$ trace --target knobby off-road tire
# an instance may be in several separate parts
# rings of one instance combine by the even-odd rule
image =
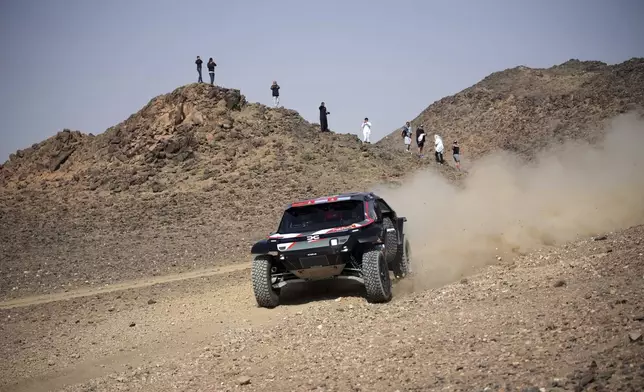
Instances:
[[[409,241],[405,238],[403,246],[398,248],[398,251],[393,266],[393,271],[396,278],[403,278],[407,276],[412,273],[411,262],[411,250]]]
[[[385,255],[387,264],[390,264],[394,262],[399,248],[398,243],[398,235],[396,227],[390,218],[386,217],[383,220],[383,227],[385,231],[385,237],[386,235],[385,244]],[[388,230],[393,228],[395,230],[389,231]]]
[[[390,279],[388,266],[386,262],[384,253],[378,249],[374,249],[365,252],[362,257],[362,271],[366,292],[366,298],[368,302],[377,303],[387,302],[391,300],[392,296],[392,284]]]
[[[258,305],[261,307],[269,308],[273,308],[279,305],[279,295],[277,291],[273,289],[271,282],[271,264],[272,258],[268,255],[259,255],[254,258],[252,263],[251,276],[254,294]]]

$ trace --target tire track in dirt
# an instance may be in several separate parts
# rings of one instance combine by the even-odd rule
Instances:
[[[249,264],[234,264],[221,267],[211,268],[193,271],[177,274],[166,275],[139,280],[119,283],[98,288],[84,288],[72,291],[17,298],[11,300],[0,302],[0,308],[1,310],[44,304],[80,298],[95,295],[140,288],[161,284],[175,282],[192,279],[207,277],[250,269]]]
[[[170,284],[174,293],[191,278],[196,280],[189,285],[204,287],[192,294],[167,297],[160,308],[140,307],[125,310],[121,313],[111,313],[109,317],[95,324],[91,331],[83,331],[80,324],[73,324],[67,334],[83,338],[81,344],[61,339],[54,344],[55,350],[66,350],[63,346],[72,345],[76,348],[59,356],[61,363],[54,368],[37,370],[28,375],[18,377],[5,384],[11,376],[0,371],[0,391],[25,391],[36,392],[53,390],[141,367],[172,363],[208,344],[214,337],[222,336],[228,331],[242,330],[246,328],[265,328],[287,317],[291,317],[308,304],[297,304],[273,310],[258,308],[255,304],[250,285],[243,285],[241,273],[248,267],[232,265],[216,270],[204,270],[178,276],[174,275],[126,283],[111,288],[111,292],[128,289],[140,293],[143,288],[156,284]],[[88,355],[86,360],[75,363],[63,364],[70,352],[84,352],[88,334],[105,337],[120,334],[118,340],[102,339],[101,346],[106,347],[107,351]],[[97,295],[98,291],[82,290],[67,294],[77,297]],[[41,329],[53,330],[58,321],[54,319],[39,324]],[[91,310],[87,308],[79,308],[75,314],[80,319],[86,319]],[[58,312],[65,308],[75,308],[76,304],[64,302],[59,297]],[[128,320],[136,320],[136,329],[123,331],[123,326],[127,325]],[[102,296],[97,299],[98,304],[113,301]],[[33,306],[41,297],[31,297],[28,302]],[[221,274],[223,286],[212,285],[213,280],[218,281]],[[208,282],[197,278],[210,277]],[[143,335],[137,335],[134,330],[139,330]],[[23,303],[19,305],[27,309],[28,305]],[[212,312],[204,311],[204,308],[211,308]],[[232,276],[227,275],[233,272],[238,272]],[[51,302],[47,307],[55,305]],[[31,322],[25,317],[25,322]]]
[[[320,282],[292,286],[283,292],[283,300],[278,308],[269,310],[257,307],[249,280],[245,273],[248,267],[232,265],[215,270],[201,270],[179,276],[175,275],[124,283],[100,290],[80,290],[55,298],[42,296],[26,298],[19,304],[12,304],[22,312],[14,316],[19,321],[8,341],[22,339],[31,342],[52,334],[57,337],[48,350],[56,353],[54,364],[48,367],[47,358],[32,363],[29,358],[35,354],[21,353],[24,359],[0,366],[0,391],[25,391],[36,392],[61,389],[68,386],[83,383],[112,374],[131,372],[140,367],[173,366],[196,350],[202,349],[230,333],[237,335],[250,328],[269,329],[271,325],[304,313],[318,302],[345,296],[362,296],[361,287],[351,282]],[[123,306],[123,302],[130,303],[140,296],[147,298],[149,287],[156,284],[169,286],[155,297],[160,301],[155,306],[143,305],[131,307]],[[97,319],[95,310],[104,312],[107,305],[115,303],[121,312],[108,312],[109,316]],[[45,311],[52,312],[58,315],[34,324],[32,316]],[[60,318],[84,320],[60,329]],[[9,369],[18,366],[34,367],[27,373],[15,374]],[[73,353],[81,353],[86,360],[74,362],[68,359]],[[65,301],[72,298],[92,297],[91,302]],[[26,336],[19,333],[28,324],[32,335]],[[130,296],[120,298],[119,290],[131,290]],[[90,319],[96,320],[89,328],[83,325]],[[135,328],[126,328],[133,319],[137,322]],[[101,343],[93,346],[93,340]]]

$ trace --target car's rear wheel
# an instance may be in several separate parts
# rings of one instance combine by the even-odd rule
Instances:
[[[379,249],[372,249],[364,253],[362,257],[362,271],[366,292],[366,297],[369,302],[376,303],[389,302],[392,297],[392,285],[389,273],[389,269],[383,252]]]
[[[387,264],[390,264],[394,262],[399,248],[398,243],[398,235],[396,227],[391,219],[386,216],[383,220],[383,227],[385,230],[385,255]]]
[[[412,273],[411,262],[411,250],[409,240],[405,239],[403,246],[399,248],[393,266],[393,271],[396,278],[402,278]]]
[[[279,294],[272,286],[271,266],[272,262],[271,256],[267,255],[259,255],[254,258],[252,265],[251,274],[253,289],[257,304],[261,307],[269,308],[273,308],[279,305]]]

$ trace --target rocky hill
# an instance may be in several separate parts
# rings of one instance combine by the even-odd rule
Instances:
[[[61,277],[74,277],[78,284],[115,281],[124,278],[177,271],[227,262],[246,262],[251,241],[273,230],[286,202],[337,192],[367,189],[377,182],[397,181],[424,163],[405,154],[396,154],[383,147],[363,144],[355,135],[320,133],[318,128],[306,121],[295,111],[247,102],[240,91],[192,83],[151,100],[146,106],[123,122],[98,135],[65,130],[46,140],[13,154],[0,170],[0,259],[6,260],[9,267],[23,272],[25,264],[36,264],[35,269],[50,270],[54,268]],[[31,278],[12,282],[15,294],[40,284]],[[8,283],[0,285],[3,294],[12,289]]]
[[[345,187],[365,179],[397,177],[406,170],[390,153],[380,148],[367,148],[353,135],[322,134],[293,110],[268,108],[262,105],[247,103],[239,91],[197,84],[193,84],[154,99],[140,111],[121,123],[96,136],[65,130],[51,138],[11,155],[0,171],[0,185],[7,189],[29,189],[41,191],[53,188],[60,192],[68,191],[143,192],[202,190],[216,194],[225,187],[225,194],[236,185],[241,188],[270,188],[272,192],[283,192],[309,194],[316,187],[326,185],[330,192],[338,186]],[[352,175],[336,175],[350,171]]]
[[[435,132],[442,136],[447,149],[454,139],[459,141],[465,158],[474,159],[497,149],[512,151],[527,158],[550,143],[556,143],[569,139],[582,139],[592,141],[601,135],[601,125],[604,120],[632,110],[642,111],[644,104],[644,58],[634,58],[616,65],[608,65],[602,62],[570,60],[562,64],[546,69],[535,69],[521,66],[491,74],[478,83],[452,96],[446,97],[433,103],[412,121],[412,125],[424,124],[431,143]],[[379,141],[377,144],[395,150],[403,149],[399,129]]]

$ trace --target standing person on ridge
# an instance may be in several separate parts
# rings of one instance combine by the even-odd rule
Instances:
[[[444,148],[443,142],[441,138],[438,134],[434,134],[435,146],[435,153],[436,161],[441,164],[444,164],[443,154]]]
[[[331,113],[329,112],[328,112],[324,102],[321,102],[321,105],[319,106],[320,116],[320,121],[321,131],[324,132],[329,131],[328,126],[327,115]]]
[[[274,106],[275,107],[277,108],[279,104],[279,91],[280,87],[275,80],[272,84],[271,87],[273,100]]]
[[[362,124],[363,138],[363,143],[370,143],[371,123],[370,123],[368,118],[366,116]]]
[[[200,56],[197,56],[195,63],[197,65],[198,79],[198,83],[202,83],[203,82],[202,78],[202,74],[201,69],[202,71],[202,65],[203,61],[200,58]]]
[[[208,62],[207,65],[210,77],[210,84],[213,85],[214,85],[215,72],[215,68],[217,64],[214,61],[212,57],[210,57]]]
[[[403,138],[404,143],[406,147],[405,146],[406,151],[411,153],[410,147],[411,143],[412,132],[412,128],[409,121],[403,126],[403,127],[401,135]]]
[[[417,128],[416,135],[416,140],[418,148],[418,153],[421,158],[423,157],[423,150],[425,142],[425,137],[426,135],[422,124]]]
[[[458,141],[454,141],[453,144],[452,150],[453,154],[453,158],[456,164],[456,168],[460,171],[460,147],[458,143]]]

